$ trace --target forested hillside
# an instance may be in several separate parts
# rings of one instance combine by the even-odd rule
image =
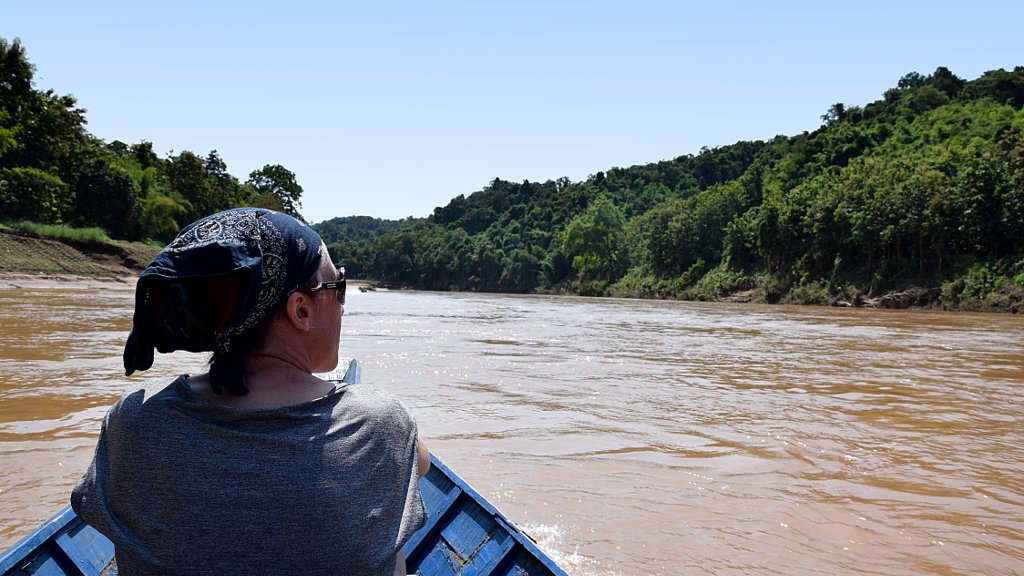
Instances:
[[[372,263],[375,255],[374,243],[380,236],[398,231],[420,220],[410,217],[400,220],[389,220],[363,216],[349,216],[331,219],[312,226],[328,246],[331,254],[344,255],[346,272],[349,277],[361,278],[371,271],[364,268],[364,263]]]
[[[770,301],[855,303],[889,291],[906,291],[893,305],[940,303],[950,306],[1018,309],[1024,297],[1024,66],[1011,71],[995,70],[969,82],[940,67],[932,75],[907,74],[879,100],[863,106],[835,104],[824,114],[818,130],[764,142],[740,142],[663,162],[599,172],[583,181],[509,182],[496,179],[478,193],[458,196],[424,220],[377,239],[371,249],[347,250],[344,243],[336,245],[338,256],[374,278],[420,288],[524,292],[546,291],[650,297],[713,299],[737,293]]]
[[[85,110],[79,107],[74,97],[36,89],[33,83],[34,70],[21,43],[0,38],[0,220],[101,227],[112,237],[131,240],[146,239],[166,242],[175,235],[180,226],[206,215],[227,208],[246,205],[268,207],[297,215],[302,191],[293,173],[276,163],[251,172],[244,183],[228,172],[226,164],[214,149],[203,157],[187,150],[160,159],[149,141],[129,145],[119,141],[107,143],[86,132]]]
[[[939,303],[951,307],[1019,310],[1024,302],[1024,67],[991,71],[969,82],[940,67],[928,76],[910,72],[877,101],[864,105],[833,104],[815,131],[714,148],[656,163],[601,171],[582,181],[510,182],[496,178],[476,193],[460,194],[425,218],[390,221],[364,217],[337,218],[316,225],[335,257],[354,276],[428,289],[566,293],[697,299],[735,298],[774,301],[856,304],[895,291],[901,296],[885,301],[898,305]],[[293,173],[276,163],[250,173],[244,182],[231,174],[215,150],[201,156],[188,151],[158,157],[151,143],[104,142],[85,131],[86,115],[73,97],[34,87],[33,69],[20,42],[0,39],[0,220],[101,227],[114,238],[168,241],[183,224],[218,210],[241,205],[265,206],[298,215],[302,191]]]

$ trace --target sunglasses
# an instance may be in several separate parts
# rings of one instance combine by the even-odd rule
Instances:
[[[339,303],[344,304],[345,300],[346,285],[345,270],[344,266],[337,269],[339,279],[334,281],[322,282],[317,286],[308,290],[311,292],[315,292],[323,290],[336,290]]]

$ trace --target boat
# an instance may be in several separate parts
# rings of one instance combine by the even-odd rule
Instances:
[[[431,469],[420,481],[420,489],[427,512],[427,523],[405,544],[406,565],[408,572],[427,576],[472,575],[492,576],[568,576],[565,572],[526,534],[436,456],[431,454]],[[113,543],[79,518],[69,505],[52,518],[0,556],[0,576],[116,576],[117,570]],[[352,359],[342,380],[351,384],[358,383],[361,377],[361,366]]]

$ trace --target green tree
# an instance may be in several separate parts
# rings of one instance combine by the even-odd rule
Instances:
[[[10,42],[0,37],[0,100],[5,106],[14,105],[23,105],[32,98],[33,92],[32,83],[35,70],[33,65],[29,62],[23,44],[17,38]]]
[[[253,191],[256,197],[265,202],[269,199],[276,199],[280,204],[280,210],[297,218],[302,218],[298,211],[301,207],[301,197],[304,189],[298,184],[294,173],[279,164],[267,164],[263,168],[251,172],[246,183]]]
[[[80,225],[101,227],[114,237],[125,237],[132,222],[130,216],[135,208],[138,197],[138,193],[133,182],[128,173],[111,165],[110,161],[105,158],[98,157],[86,162],[82,167],[77,178],[75,220]]]
[[[16,39],[12,42],[0,38],[0,130],[8,136],[1,139],[0,167],[35,167],[57,175],[64,181],[73,184],[77,167],[76,160],[88,143],[85,131],[85,111],[77,107],[76,99],[69,95],[57,95],[52,90],[40,91],[32,89],[34,68],[27,58],[26,52],[20,41]]]
[[[36,168],[20,167],[0,169],[0,213],[6,219],[17,220],[24,219],[42,223],[61,224],[72,215],[74,198],[66,183],[56,176]]]
[[[226,196],[218,186],[214,178],[206,169],[204,161],[192,152],[185,151],[175,156],[171,156],[163,165],[163,171],[171,188],[187,201],[190,208],[187,219],[191,221],[234,206],[230,198]]]
[[[179,221],[181,216],[188,212],[188,207],[166,195],[156,192],[151,192],[139,201],[139,223],[141,237],[155,239],[168,243],[180,229]]]
[[[17,143],[15,136],[15,130],[11,127],[9,127],[9,120],[10,116],[8,112],[0,107],[0,162],[2,162],[2,157],[6,151],[13,148]]]
[[[203,161],[206,172],[212,177],[219,192],[218,197],[220,202],[233,206],[250,205],[253,199],[253,192],[251,188],[244,186],[232,175],[228,172],[226,163],[216,150],[212,150]]]
[[[843,120],[847,116],[846,106],[842,103],[834,103],[825,114],[821,116],[821,119],[825,124],[830,125]]]
[[[505,260],[499,281],[504,289],[514,292],[527,292],[535,288],[538,284],[541,267],[541,261],[527,250],[519,248],[512,251]]]
[[[160,161],[153,149],[152,143],[147,141],[142,141],[129,147],[129,152],[142,169],[159,165]]]
[[[572,265],[581,280],[595,280],[612,281],[620,276],[628,266],[627,249],[623,243],[623,230],[625,221],[621,211],[604,195],[594,201],[585,213],[575,218],[568,225],[563,236],[562,251],[572,260]]]

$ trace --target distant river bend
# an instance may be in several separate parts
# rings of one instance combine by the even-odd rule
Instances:
[[[527,296],[352,291],[343,323],[342,357],[362,360],[364,384],[390,389],[411,409],[430,448],[544,545],[572,574],[1024,574],[1024,320],[1018,316],[784,307]],[[124,378],[119,354],[130,325],[132,294],[127,288],[73,289],[0,290],[0,547],[6,548],[65,504],[69,490],[87,465],[103,413],[126,390],[148,380],[169,381],[176,373],[202,371],[205,357],[181,353],[161,358],[142,377]]]

